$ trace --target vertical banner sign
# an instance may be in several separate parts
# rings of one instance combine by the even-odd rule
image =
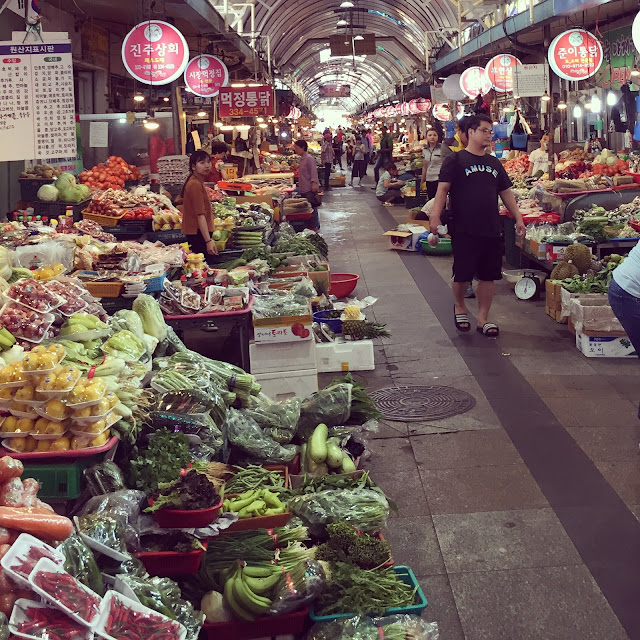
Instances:
[[[219,113],[220,117],[234,117],[275,115],[275,103],[272,86],[266,85],[262,85],[255,87],[245,87],[241,88],[227,87],[221,88],[219,94]]]
[[[505,93],[513,91],[513,74],[514,70],[517,66],[522,64],[520,60],[514,56],[509,54],[502,54],[494,57],[486,64],[485,71],[487,77],[493,88],[497,91]]]
[[[8,42],[0,42],[0,141],[0,161],[27,160],[76,156],[76,130],[74,90],[70,40],[49,43],[19,44]]]
[[[171,24],[155,19],[139,24],[130,31],[124,39],[122,47],[122,57],[124,65],[131,76],[142,83],[160,85],[169,84],[181,76],[188,61],[189,52],[187,43],[183,35]]]
[[[552,42],[548,51],[548,58],[550,66],[559,77],[571,81],[583,80],[592,76],[598,71],[603,61],[603,49],[598,39],[590,33],[581,29],[572,29],[559,34]]]
[[[460,88],[465,95],[470,98],[477,98],[478,94],[486,95],[491,89],[491,83],[486,73],[484,68],[473,66],[464,70],[460,77]]]
[[[195,95],[202,97],[213,97],[219,94],[220,88],[228,84],[228,70],[225,64],[219,58],[207,54],[198,56],[190,60],[187,65],[184,72],[184,80],[186,87],[192,91]]]
[[[638,51],[634,45],[632,25],[611,30],[604,34],[602,45],[604,58],[608,63],[601,68],[601,86],[606,89],[618,90],[628,81],[633,80],[631,73],[636,67],[636,58],[640,58]],[[636,28],[639,44],[640,42],[640,22]]]

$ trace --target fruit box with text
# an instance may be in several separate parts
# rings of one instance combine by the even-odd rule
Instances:
[[[254,339],[255,343],[293,342],[304,340],[310,340],[314,339],[312,329],[312,316],[309,314],[300,316],[288,316],[268,318],[253,318],[254,334]]]

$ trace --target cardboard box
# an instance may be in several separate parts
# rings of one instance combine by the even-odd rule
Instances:
[[[236,196],[236,203],[239,204],[247,203],[252,204],[264,203],[270,205],[268,206],[273,206],[273,200],[272,196],[266,195],[259,195],[255,196]]]
[[[317,371],[315,368],[310,370],[275,372],[265,373],[255,375],[257,382],[262,385],[262,392],[274,401],[282,401],[297,396],[303,398],[307,397],[318,390],[318,378]]]
[[[324,343],[316,344],[316,355],[318,372],[331,372],[364,371],[375,370],[373,340],[359,340],[357,341],[337,341],[333,343]]]
[[[571,302],[574,300],[595,300],[599,304],[608,304],[608,298],[606,294],[595,294],[575,293],[571,293],[567,290],[561,287],[560,287],[562,315],[569,316],[571,312]]]
[[[534,240],[530,240],[529,243],[528,250],[527,248],[528,253],[537,259],[542,261],[546,260],[547,247],[547,243],[540,243]]]
[[[326,267],[326,271],[309,271],[308,276],[319,291],[328,293],[331,286],[330,273],[329,263],[319,263]]]
[[[297,342],[280,343],[270,344],[250,342],[249,351],[252,374],[257,374],[279,372],[286,370],[290,371],[311,370],[316,368],[316,343],[312,340],[305,340]]]
[[[420,251],[421,247],[419,241],[420,236],[428,231],[423,225],[411,225],[411,231],[401,231],[393,230],[385,232],[383,235],[388,237],[390,242],[390,248],[398,250],[413,251]]]
[[[586,335],[611,335],[626,336],[625,331],[608,303],[608,299],[606,295],[594,297],[580,297],[571,299],[569,306],[570,318],[577,332],[580,332]]]
[[[585,357],[616,358],[638,357],[636,351],[628,338],[614,335],[601,335],[599,336],[587,335],[577,330],[576,335],[576,346]]]
[[[549,262],[554,262],[559,261],[563,259],[568,245],[553,244],[549,243],[546,246],[546,260]],[[592,253],[591,247],[588,247],[590,252]]]
[[[562,302],[561,293],[562,288],[561,285],[555,284],[548,277],[545,281],[546,305],[548,307],[552,310],[561,310],[562,306]]]
[[[545,310],[546,314],[553,318],[557,322],[561,324],[566,324],[570,318],[567,316],[563,316],[561,311],[546,305]]]
[[[287,316],[271,318],[253,318],[254,334],[254,340],[256,344],[263,343],[272,343],[295,342],[307,340],[314,340],[312,328],[312,317],[310,312],[308,315],[298,316]]]

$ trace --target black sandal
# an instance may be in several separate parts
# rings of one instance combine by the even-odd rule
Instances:
[[[499,330],[498,326],[493,323],[487,322],[482,327],[478,326],[477,331],[487,337],[497,337],[499,334]]]
[[[457,330],[461,332],[466,332],[470,331],[471,325],[467,313],[456,313],[454,308],[454,319],[455,325]]]

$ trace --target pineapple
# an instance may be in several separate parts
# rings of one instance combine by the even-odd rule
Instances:
[[[375,323],[366,321],[352,320],[343,321],[343,335],[351,336],[354,339],[371,339],[381,337],[387,337],[391,335],[385,325]]]
[[[361,314],[360,308],[356,305],[347,305],[344,310],[346,320],[358,320],[360,317],[360,312]]]

